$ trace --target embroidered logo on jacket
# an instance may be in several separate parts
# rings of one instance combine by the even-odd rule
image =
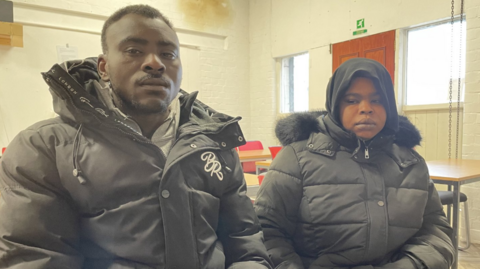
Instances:
[[[221,171],[222,167],[220,162],[217,160],[216,155],[212,152],[206,152],[201,155],[201,159],[206,162],[205,166],[204,167],[205,172],[209,173],[213,177],[214,173],[215,174],[221,182],[223,179],[223,174]]]

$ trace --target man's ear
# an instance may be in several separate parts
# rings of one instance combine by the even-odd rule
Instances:
[[[102,80],[107,82],[110,81],[107,64],[107,56],[103,54],[100,54],[98,57],[97,67],[97,71],[99,74]]]

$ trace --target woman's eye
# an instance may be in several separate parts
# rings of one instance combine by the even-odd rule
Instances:
[[[357,102],[356,100],[352,99],[345,99],[345,102],[349,104],[353,104]]]

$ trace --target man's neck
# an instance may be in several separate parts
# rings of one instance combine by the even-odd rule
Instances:
[[[149,139],[151,139],[156,130],[165,122],[169,115],[171,110],[170,105],[164,112],[158,113],[152,113],[148,114],[144,113],[139,113],[136,109],[125,106],[118,96],[116,94],[112,95],[114,104],[121,112],[125,114],[131,118],[137,123],[140,128],[143,135]]]
[[[128,114],[139,126],[141,130],[143,135],[148,138],[151,139],[156,130],[163,124],[168,117],[170,113],[170,108],[168,108],[165,112],[161,113],[151,114],[138,114],[130,112]]]

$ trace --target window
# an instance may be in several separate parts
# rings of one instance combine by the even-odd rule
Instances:
[[[440,104],[449,102],[449,90],[451,73],[453,74],[452,93],[452,101],[456,102],[458,93],[458,79],[461,78],[461,101],[463,101],[464,90],[465,67],[466,35],[466,21],[462,22],[462,36],[460,41],[460,20],[454,21],[453,40],[453,49],[451,44],[452,36],[452,30],[450,21],[412,29],[408,30],[407,35],[406,89],[406,105],[419,105]],[[462,53],[460,56],[460,45]]]
[[[287,113],[303,111],[308,111],[309,79],[309,53],[298,55],[282,59],[281,64],[280,98],[280,113]]]

